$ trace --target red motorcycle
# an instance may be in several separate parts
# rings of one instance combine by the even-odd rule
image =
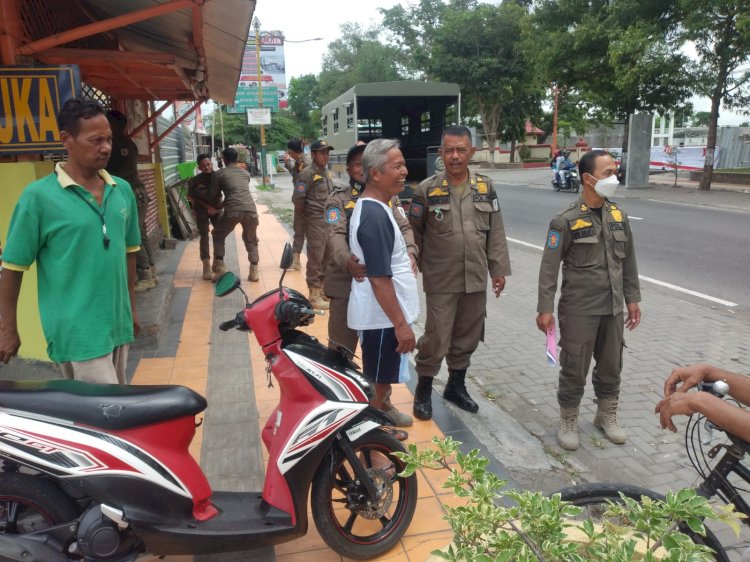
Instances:
[[[204,554],[245,550],[292,540],[307,533],[307,500],[310,490],[312,516],[322,538],[336,552],[354,559],[371,559],[386,553],[402,536],[413,518],[417,497],[417,476],[399,477],[405,466],[393,453],[405,451],[403,444],[379,428],[393,423],[385,414],[368,406],[373,390],[345,350],[330,350],[296,328],[311,323],[315,313],[305,296],[281,285],[293,258],[288,243],[281,259],[280,287],[247,304],[235,318],[219,326],[223,330],[234,328],[253,331],[280,388],[280,401],[261,434],[269,456],[263,491],[247,493],[212,491],[203,472],[187,450],[196,430],[195,416],[208,406],[204,397],[182,386],[133,386],[101,385],[72,381],[14,382],[0,380],[0,455],[4,466],[0,478],[0,560],[54,562],[75,560],[131,562],[141,554]],[[221,297],[241,287],[238,277],[228,272],[216,282],[215,293]]]

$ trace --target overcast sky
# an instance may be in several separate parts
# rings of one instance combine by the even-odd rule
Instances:
[[[282,30],[288,42],[321,37],[322,41],[312,41],[298,44],[285,42],[285,57],[287,81],[294,77],[310,73],[316,74],[320,72],[322,58],[326,51],[327,45],[338,37],[340,25],[346,22],[356,22],[365,27],[382,22],[378,8],[389,8],[401,3],[406,4],[415,3],[395,0],[328,0],[315,2],[308,0],[291,0],[284,2],[273,2],[269,0],[258,0],[255,15],[260,21],[262,30]],[[736,125],[741,122],[750,120],[749,116],[741,116],[722,110],[719,125]],[[708,111],[711,105],[707,98],[693,98],[693,103],[696,111]]]

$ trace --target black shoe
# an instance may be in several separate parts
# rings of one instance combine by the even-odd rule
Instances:
[[[470,396],[467,391],[465,384],[465,370],[455,370],[450,372],[449,378],[443,394],[443,398],[453,403],[461,409],[473,413],[477,413],[479,409],[478,405]]]
[[[426,377],[420,376],[416,387],[413,408],[413,416],[423,421],[432,419],[432,407],[431,403],[432,383],[432,377]]]

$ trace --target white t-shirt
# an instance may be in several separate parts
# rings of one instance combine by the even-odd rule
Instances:
[[[391,277],[398,301],[407,322],[411,324],[419,315],[419,301],[416,278],[413,272],[405,241],[389,207],[381,202],[367,197],[360,197],[357,202],[350,219],[349,245],[352,252],[367,269],[368,276],[379,277]],[[348,309],[347,322],[350,328],[356,330],[368,330],[394,327],[392,323],[380,306],[375,297],[369,279],[360,282],[353,279]]]

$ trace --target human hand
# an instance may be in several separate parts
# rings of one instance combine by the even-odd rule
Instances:
[[[133,318],[133,330],[134,338],[138,337],[141,331],[141,327],[139,319],[137,312],[133,308],[132,312]]]
[[[716,398],[705,393],[697,392],[688,394],[683,392],[670,395],[661,400],[655,407],[655,413],[659,414],[661,427],[676,433],[677,429],[672,420],[672,417],[678,415],[685,415],[689,416],[699,411],[701,400]]]
[[[641,312],[638,303],[628,303],[626,306],[628,312],[627,317],[625,321],[625,326],[628,330],[632,331],[640,324],[641,316]]]
[[[500,294],[503,290],[505,286],[506,281],[504,276],[497,277],[492,277],[492,287],[496,298],[499,298]]]
[[[362,282],[366,276],[366,266],[359,263],[359,260],[356,256],[352,255],[347,263],[347,270],[352,277],[358,282]]]
[[[536,323],[539,330],[546,334],[554,327],[555,321],[554,314],[550,313],[539,313],[536,319]]]
[[[0,362],[4,363],[8,363],[10,359],[17,355],[21,342],[20,337],[17,330],[7,330],[0,322]]]
[[[704,381],[707,369],[707,365],[698,364],[679,368],[673,370],[665,381],[663,390],[665,398],[675,393],[684,393]]]
[[[409,255],[411,266],[412,271],[415,276],[418,274],[418,268],[417,261],[416,257],[412,254],[409,254]]]
[[[396,350],[399,353],[411,353],[416,347],[416,338],[414,332],[408,324],[404,324],[399,327],[395,327],[395,333],[398,343]]]

